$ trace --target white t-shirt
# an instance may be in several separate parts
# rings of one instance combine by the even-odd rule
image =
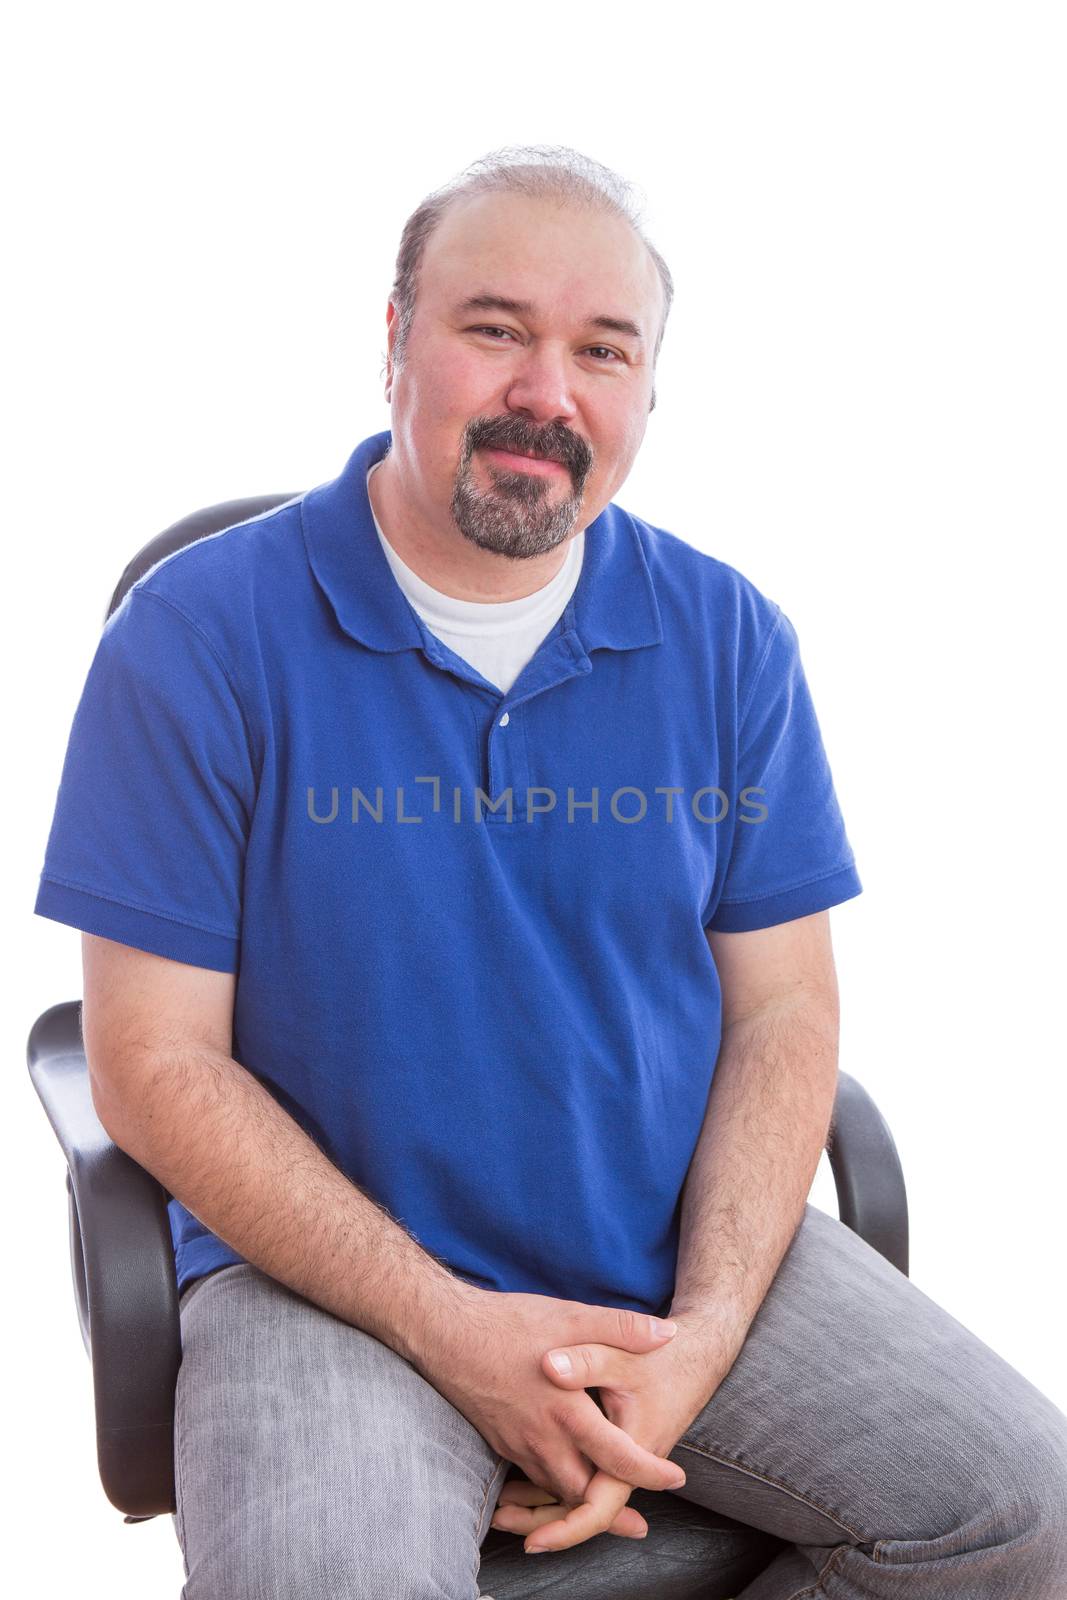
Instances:
[[[584,553],[585,530],[570,540],[561,570],[545,585],[527,596],[504,602],[468,601],[443,594],[417,575],[391,547],[375,516],[374,520],[380,543],[400,588],[432,633],[506,694],[560,617],[579,581]],[[368,483],[379,462],[367,474]]]

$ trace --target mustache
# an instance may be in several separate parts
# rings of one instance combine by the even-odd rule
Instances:
[[[520,417],[491,419],[479,419],[467,426],[467,460],[476,448],[496,448],[520,454],[531,452],[559,462],[571,470],[572,476],[584,477],[591,468],[593,457],[590,447],[581,437],[558,424],[539,431],[534,429]]]

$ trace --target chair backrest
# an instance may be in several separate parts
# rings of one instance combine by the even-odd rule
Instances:
[[[231,500],[202,509],[188,515],[151,539],[126,566],[109,603],[105,619],[111,616],[130,587],[163,558],[207,535],[218,532],[297,498],[296,494],[275,494]]]

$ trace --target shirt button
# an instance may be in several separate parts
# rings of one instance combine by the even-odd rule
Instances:
[[[499,723],[501,727],[507,726],[510,720],[510,713],[505,712]]]

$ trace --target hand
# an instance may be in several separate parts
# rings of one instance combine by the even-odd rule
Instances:
[[[568,1508],[548,1491],[522,1477],[511,1477],[502,1487],[492,1521],[493,1528],[523,1536],[534,1531],[541,1521],[555,1521],[564,1517]],[[649,1529],[645,1518],[634,1508],[624,1504],[606,1531],[616,1536],[637,1539],[645,1538]],[[531,1514],[531,1508],[552,1508],[544,1518]],[[612,1484],[618,1480],[608,1479]]]
[[[602,1403],[609,1418],[659,1455],[666,1456],[713,1395],[730,1365],[699,1319],[689,1323],[679,1315],[679,1333],[671,1343],[638,1359],[609,1346],[580,1346],[546,1352],[542,1368],[557,1385],[568,1390],[598,1384]],[[503,1488],[492,1525],[527,1537],[526,1552],[571,1547],[605,1530],[626,1537],[643,1537],[648,1528],[644,1518],[627,1503],[633,1486],[601,1470],[591,1480],[582,1505],[568,1510],[534,1484],[511,1479]],[[558,1374],[549,1357],[561,1354],[571,1357],[572,1374]]]
[[[499,1494],[493,1516],[493,1526],[507,1533],[531,1534],[543,1523],[558,1522],[569,1510],[565,1505],[537,1483],[531,1483],[529,1478],[509,1478]],[[620,1539],[643,1539],[648,1531],[648,1524],[635,1507],[623,1505],[606,1530]],[[618,1483],[617,1478],[605,1478],[605,1483]],[[632,1487],[627,1483],[624,1490],[632,1494]],[[533,1515],[533,1507],[537,1507],[537,1515]],[[525,1546],[529,1553],[534,1546]]]
[[[565,1514],[567,1508],[552,1493],[523,1477],[513,1476],[504,1483],[500,1492],[492,1521],[493,1528],[518,1534],[530,1533],[538,1523],[528,1515],[531,1508],[553,1507],[552,1519]],[[606,1531],[616,1536],[639,1539],[647,1535],[648,1525],[645,1519],[635,1508],[624,1506]]]
[[[438,1318],[417,1352],[417,1370],[474,1425],[493,1449],[517,1465],[529,1481],[547,1491],[564,1506],[580,1506],[597,1467],[629,1486],[660,1490],[684,1485],[685,1473],[673,1463],[659,1458],[606,1416],[580,1383],[563,1393],[544,1366],[544,1351],[591,1341],[590,1349],[608,1345],[632,1363],[654,1358],[665,1342],[653,1332],[662,1329],[662,1320],[623,1308],[593,1306],[543,1295],[486,1291],[467,1285],[462,1314]]]

